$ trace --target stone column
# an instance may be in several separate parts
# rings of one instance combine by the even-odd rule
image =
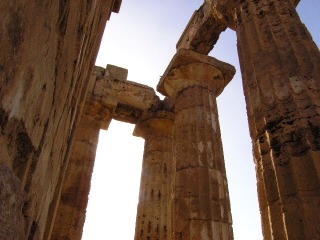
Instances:
[[[48,217],[52,214],[51,207],[55,204],[56,196],[56,186],[59,186],[67,165],[74,135],[74,129],[80,118],[80,111],[85,101],[85,94],[88,83],[88,77],[92,70],[106,23],[112,11],[118,12],[122,0],[109,0],[85,1],[81,0],[65,1],[32,1],[16,0],[14,1],[0,1],[0,134],[0,239],[12,240],[23,239],[44,239]]]
[[[173,146],[172,142],[173,126],[173,113],[168,111],[158,110],[155,112],[149,112],[145,114],[136,126],[134,131],[134,135],[145,139],[145,144],[141,178],[139,200],[137,212],[135,236],[135,240],[146,240],[153,239],[164,240],[169,239],[171,208],[170,209],[172,187],[171,180],[172,182]]]
[[[242,1],[235,1],[236,17],[236,28],[238,40],[238,47],[251,136],[253,144],[258,183],[258,188],[264,239],[320,239],[320,183],[319,179],[320,171],[320,107],[320,55],[319,50],[309,33],[300,19],[291,0],[273,0],[257,1],[246,0]]]
[[[107,129],[111,120],[113,110],[115,106],[111,105],[107,106],[98,101],[93,97],[88,97],[81,118],[80,122],[76,130],[76,134],[69,162],[61,192],[60,202],[56,213],[55,222],[50,232],[48,240],[51,234],[51,240],[67,239],[81,240],[83,227],[85,219],[91,180],[94,164],[100,129]]]
[[[173,213],[173,239],[186,240],[197,239],[201,240],[214,239],[228,240],[233,238],[231,214],[225,166],[216,103],[216,98],[232,78],[235,72],[234,68],[230,65],[219,61],[214,58],[181,48],[176,54],[167,69],[158,86],[158,90],[162,93],[176,98],[175,113],[175,130],[174,134],[175,144],[174,156],[176,163],[174,186]]]

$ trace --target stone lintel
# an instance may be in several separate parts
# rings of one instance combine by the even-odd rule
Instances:
[[[114,80],[116,79],[101,78],[103,79],[97,79],[94,90],[95,95],[103,98],[105,96],[111,96],[116,99],[117,99],[118,103],[129,106],[133,108],[144,110],[144,109],[148,109],[155,105],[161,100],[156,96],[155,92],[152,88],[145,85],[139,84],[134,82],[128,81]]]
[[[235,73],[235,68],[231,65],[218,60],[215,58],[186,49],[180,49],[175,55],[161,78],[157,88],[158,91],[164,95],[174,98],[177,96],[178,92],[188,87],[195,86],[204,86],[214,91],[215,95],[218,96],[222,92],[224,88],[232,79]]]
[[[221,33],[226,30],[227,26],[222,24],[218,21],[217,21],[212,13],[211,5],[205,1],[202,6],[196,11],[195,11],[190,20],[179,40],[176,46],[177,50],[183,48],[192,50],[207,55],[212,49],[218,40]]]
[[[116,107],[111,118],[121,121],[131,123],[137,123],[138,120],[143,112],[144,111],[158,105],[160,101],[159,97],[155,93],[154,89],[145,85],[126,80],[127,70],[122,68],[117,67],[112,65],[108,65],[106,69],[99,67],[95,67],[93,80],[91,81],[95,82],[91,84],[91,93],[98,99],[107,101],[107,102],[111,101],[116,102]]]
[[[134,136],[143,138],[148,134],[157,134],[165,136],[172,136],[173,134],[174,118],[174,113],[170,111],[164,110],[158,110],[154,111],[146,111],[142,114],[141,118],[137,124],[136,125],[133,134]]]

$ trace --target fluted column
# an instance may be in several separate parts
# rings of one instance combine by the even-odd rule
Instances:
[[[136,126],[134,131],[134,135],[145,139],[145,144],[140,187],[139,201],[137,211],[135,236],[135,240],[169,240],[170,218],[171,209],[170,208],[172,187],[171,183],[172,179],[173,149],[172,141],[173,127],[173,113],[169,111],[159,110],[153,112],[150,111],[145,113],[142,118]]]
[[[165,95],[176,98],[175,107],[175,129],[174,134],[175,144],[174,155],[176,164],[174,182],[172,239],[186,240],[193,239],[201,240],[214,239],[226,240],[233,239],[232,223],[229,196],[218,117],[216,99],[234,75],[235,71],[231,65],[221,62],[213,58],[182,48],[174,57],[167,69],[158,86],[158,90]]]
[[[257,175],[260,209],[262,217],[263,232],[265,240],[274,239],[278,240],[287,239],[320,239],[320,133],[320,91],[320,55],[319,50],[306,28],[300,19],[291,0],[265,0],[261,1],[243,0],[235,1],[236,23],[236,29],[238,40],[238,47],[251,136],[253,144]]]
[[[89,96],[86,101],[79,125],[77,126],[75,138],[72,148],[71,154],[64,181],[61,191],[61,195],[60,200],[56,214],[55,221],[48,239],[57,240],[64,239],[81,240],[83,227],[85,219],[91,180],[94,164],[100,129],[107,129],[112,118],[112,114],[114,106],[102,104],[93,97]]]

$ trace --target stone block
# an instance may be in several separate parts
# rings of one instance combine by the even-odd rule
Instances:
[[[113,79],[121,80],[123,81],[127,80],[128,72],[128,70],[127,69],[116,66],[109,64],[107,64],[104,74],[104,76]]]

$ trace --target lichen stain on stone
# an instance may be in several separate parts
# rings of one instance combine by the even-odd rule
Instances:
[[[57,24],[57,27],[61,36],[65,36],[67,27],[68,23],[67,25],[70,9],[70,5],[69,0],[60,0],[59,3],[59,16]]]
[[[17,133],[16,144],[17,142],[17,153],[13,166],[14,168],[17,167],[25,162],[26,162],[30,155],[34,150],[34,147],[29,136],[28,135],[25,131],[20,131],[22,132]]]
[[[0,207],[0,227],[1,225],[0,238],[3,239],[14,239],[9,236],[15,236],[15,239],[22,239],[23,232],[22,226],[23,218],[21,212],[21,208],[25,199],[25,195],[23,193],[21,189],[20,182],[11,169],[5,166],[0,164],[0,202],[2,203]],[[2,234],[7,234],[6,238],[1,238],[5,235]],[[5,230],[5,232],[2,231]]]
[[[3,128],[3,135],[7,142],[12,143],[8,146],[7,150],[9,155],[12,160],[8,161],[12,163],[12,168],[17,169],[23,165],[29,158],[31,154],[35,149],[29,136],[27,132],[23,121],[15,118],[11,118]]]
[[[211,113],[211,125],[215,133],[216,131],[217,133],[217,121],[214,114],[215,113]]]
[[[22,8],[23,7],[19,6],[14,5],[16,6],[10,8],[10,18],[8,22],[7,27],[8,35],[11,41],[12,47],[14,51],[17,51],[21,45],[23,41],[24,37],[24,29],[25,29],[23,25]]]
[[[204,224],[201,230],[201,240],[210,240],[210,239],[207,226],[205,225]]]
[[[201,140],[198,144],[198,149],[200,152],[201,153],[202,153],[204,149],[204,145],[202,141]]]
[[[0,132],[3,130],[8,121],[8,115],[5,111],[4,109],[0,108]]]

